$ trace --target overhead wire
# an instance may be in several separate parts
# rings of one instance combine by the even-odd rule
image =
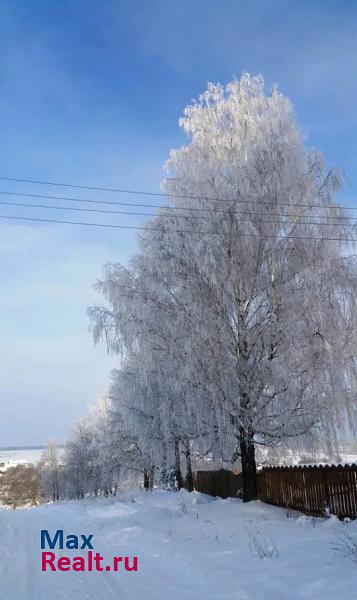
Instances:
[[[0,205],[27,208],[37,208],[49,210],[55,210],[105,214],[117,214],[129,216],[142,216],[153,217],[158,216],[157,213],[152,213],[116,210],[96,209],[86,208],[70,207],[55,205],[12,202],[0,201]],[[351,223],[343,224],[345,223],[310,221],[304,221],[300,222],[296,221],[268,219],[254,221],[257,223],[263,223],[279,225],[312,225],[332,227],[335,226],[355,228],[357,223],[353,224]],[[210,220],[210,217],[175,214],[160,214],[159,217],[175,219],[206,220]],[[241,219],[240,217],[239,222],[246,222],[251,223],[252,219]],[[308,216],[300,215],[296,218],[308,218]],[[258,216],[260,213],[251,213],[251,216]],[[289,215],[275,215],[283,218]],[[229,222],[229,219],[225,218],[223,222]]]
[[[151,227],[127,225],[103,223],[95,223],[54,219],[49,219],[30,217],[26,217],[10,215],[0,215],[0,219],[7,220],[14,220],[44,223],[55,223],[82,226],[117,229],[122,229],[148,231],[157,231],[163,233],[181,233],[199,235],[217,235],[230,236],[231,232],[213,231],[207,231],[175,229],[169,229],[158,227]],[[294,239],[324,241],[353,242],[357,242],[357,238],[325,237],[290,235],[285,235],[278,238],[280,240]],[[278,239],[276,235],[263,234],[243,233],[236,233],[237,237],[269,238]]]
[[[172,218],[210,221],[205,215],[177,214],[177,211],[219,213],[233,215],[248,215],[249,219],[238,218],[240,222],[252,222],[252,217],[262,216],[271,217],[267,220],[257,220],[253,224],[269,224],[282,226],[291,225],[295,227],[305,225],[335,227],[355,227],[357,223],[342,223],[335,220],[357,220],[353,217],[344,215],[317,215],[282,213],[263,213],[252,210],[255,203],[260,208],[258,202],[253,203],[247,200],[215,198],[203,196],[172,194],[120,188],[114,188],[84,185],[22,178],[0,177],[0,180],[4,181],[100,191],[141,195],[181,198],[212,201],[224,200],[233,204],[234,209],[221,209],[216,207],[168,206],[158,204],[134,203],[84,198],[79,198],[0,190],[0,194],[15,197],[38,198],[58,201],[125,206],[139,208],[154,208],[160,210],[159,218]],[[79,221],[74,221],[51,218],[29,217],[17,215],[0,215],[0,219],[24,221],[56,223],[92,227],[102,227],[122,229],[134,229],[144,231],[152,231],[185,233],[209,235],[231,235],[224,231],[203,231],[192,229],[154,227],[150,224],[141,226],[109,223],[94,223]],[[122,215],[156,217],[156,213],[137,211],[108,210],[96,208],[83,208],[55,205],[0,201],[0,205],[33,209],[55,210],[103,214],[118,214]],[[328,204],[310,205],[295,203],[268,203],[264,201],[264,205],[272,205],[277,209],[281,206],[292,208],[301,207],[308,210],[312,208],[326,209],[335,208],[357,211],[357,207],[346,207]],[[348,237],[284,235],[280,239],[304,239],[349,242],[356,242],[357,239]],[[278,236],[259,233],[240,233],[236,234],[243,237],[258,237],[275,238]],[[236,203],[249,204],[249,210],[237,211],[235,207]],[[309,221],[305,219],[325,219],[325,221]],[[299,219],[293,221],[285,220],[290,218]],[[327,219],[334,219],[334,222],[326,222]],[[231,219],[222,219],[222,223]]]
[[[151,208],[169,211],[175,211],[180,210],[191,212],[221,213],[230,215],[235,214],[263,216],[273,216],[268,212],[264,213],[246,209],[245,211],[224,209],[173,206],[156,204],[136,203],[116,201],[110,201],[98,199],[87,199],[83,198],[37,194],[21,192],[17,192],[0,190],[0,195],[4,196],[34,198],[37,199],[44,199],[82,203],[98,204],[118,206],[127,206],[141,208]],[[342,220],[357,220],[357,217],[342,215],[320,215],[314,214],[304,215],[300,215],[288,213],[278,213],[274,216],[309,218],[339,219]],[[304,205],[306,209],[310,209],[310,205]],[[330,206],[323,206],[322,208],[330,208]],[[291,209],[296,205],[290,205]]]
[[[225,198],[195,195],[166,193],[167,192],[156,192],[141,190],[135,190],[129,189],[94,186],[85,185],[62,182],[48,181],[14,177],[8,177],[0,176],[0,180],[19,183],[28,183],[37,185],[41,185],[98,191],[116,193],[141,195],[161,197],[168,197],[199,200],[236,203],[251,204],[251,201],[247,200],[232,198]],[[357,206],[353,207],[344,206],[337,204],[339,205],[329,205],[330,208],[339,208],[347,210],[357,210]],[[267,205],[292,207],[292,203],[284,203],[266,202]],[[310,205],[310,208],[323,208],[324,206],[321,202],[320,204]],[[293,207],[306,207],[306,204],[293,203]]]

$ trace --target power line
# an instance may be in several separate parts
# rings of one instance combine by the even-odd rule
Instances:
[[[56,182],[52,181],[36,180],[22,178],[0,177],[0,180],[22,183],[27,183],[39,185],[43,185],[69,188],[118,193],[141,195],[160,197],[167,197],[211,201],[249,204],[253,204],[249,201],[240,199],[232,199],[215,197],[165,193],[161,192],[155,192],[140,190],[134,190],[119,188],[114,188],[93,186]],[[349,207],[341,205],[329,205],[325,207],[322,203],[315,205],[309,205],[309,208],[334,208],[348,210],[357,210],[357,207]],[[293,207],[302,207],[307,208],[306,204],[299,204],[267,202],[266,205]]]
[[[73,202],[112,205],[153,208],[158,209],[176,210],[199,211],[213,212],[211,209],[206,209],[190,207],[175,207],[158,204],[135,203],[115,201],[98,200],[77,198],[62,196],[45,195],[5,191],[0,191],[0,195],[7,195],[21,197],[37,198],[59,200],[64,200]],[[224,209],[217,209],[217,212],[230,212]]]
[[[232,234],[220,231],[202,231],[175,229],[168,229],[157,227],[131,226],[127,225],[94,223],[53,219],[49,219],[26,217],[6,215],[0,215],[0,219],[48,223],[54,223],[83,226],[118,229],[123,229],[147,231],[157,231],[163,233],[185,233],[197,235],[220,235],[227,236]],[[343,238],[304,236],[289,235],[279,238],[279,240],[294,239],[307,240],[324,241],[353,242],[357,242],[357,238]],[[241,233],[236,233],[237,237],[269,238],[276,239],[276,235]]]
[[[38,208],[50,210],[59,210],[66,211],[85,212],[105,214],[115,214],[135,216],[143,216],[154,217],[158,214],[152,213],[127,211],[98,209],[71,207],[67,207],[55,205],[50,206],[45,204],[37,204],[0,201],[0,205],[30,208]],[[356,227],[357,223],[353,224],[349,223],[345,224],[341,223],[330,223],[314,221],[303,221],[299,222],[295,221],[282,220],[278,221],[273,219],[268,220],[259,220],[255,223],[263,223],[281,225],[309,225],[326,226],[330,227],[334,226],[345,227]],[[200,216],[184,215],[160,214],[160,217],[169,218],[188,219],[195,220],[199,219],[209,221],[209,217]],[[239,222],[252,222],[251,219],[239,219]],[[226,222],[230,222],[227,218],[222,220]],[[301,216],[304,218],[309,218],[306,216]],[[284,215],[275,215],[278,216],[286,216]]]
[[[172,211],[182,210],[192,212],[200,212],[232,214],[232,210],[225,209],[209,208],[185,207],[180,207],[156,204],[136,203],[125,202],[88,199],[60,196],[25,193],[6,191],[1,190],[0,195],[19,197],[24,197],[40,199],[44,199],[82,203],[100,204],[118,206],[126,206],[142,208],[151,208]],[[340,216],[322,215],[313,214],[311,215],[300,215],[292,213],[280,213],[272,216],[282,217],[338,219],[343,220],[356,220],[357,217],[344,215]],[[234,210],[233,214],[264,216],[270,217],[273,215],[268,212],[244,211]],[[295,205],[290,205],[292,209]],[[307,208],[311,207],[303,205]]]

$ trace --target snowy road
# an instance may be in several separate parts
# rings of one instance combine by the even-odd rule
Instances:
[[[199,494],[172,494],[161,492],[147,494],[135,492],[133,499],[128,494],[124,502],[104,500],[60,503],[27,510],[0,510],[0,600],[115,599],[122,600],[229,600],[355,600],[357,587],[357,565],[333,549],[345,532],[357,538],[357,523],[343,524],[332,519],[328,521],[293,517],[287,518],[284,510],[257,503],[246,505],[234,500],[214,500]],[[140,559],[138,572],[55,572],[41,572],[40,529],[47,529],[51,533],[63,528],[65,534],[93,534],[94,551],[103,554],[107,565],[113,555],[136,556]],[[278,557],[259,559],[257,548],[252,541],[254,536],[269,551],[276,547]],[[87,551],[63,550],[58,555],[86,555]]]

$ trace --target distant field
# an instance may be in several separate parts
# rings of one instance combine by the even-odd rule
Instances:
[[[40,460],[43,449],[35,448],[29,448],[27,449],[16,449],[0,450],[0,463],[5,463],[5,468],[19,464],[27,463],[31,463],[36,464]],[[60,456],[64,450],[61,447],[59,450]]]

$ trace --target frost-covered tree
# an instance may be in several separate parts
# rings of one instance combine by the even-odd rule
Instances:
[[[93,452],[92,433],[86,419],[83,418],[75,424],[65,445],[64,459],[67,487],[67,496],[79,499],[83,499],[85,495],[93,492],[93,465],[97,455]]]
[[[154,483],[156,467],[164,462],[163,451],[165,447],[162,434],[159,401],[154,374],[147,372],[145,360],[140,361],[138,355],[132,355],[120,369],[113,371],[110,395],[113,407],[111,417],[113,427],[119,432],[118,443],[121,449],[120,459],[126,466],[141,471],[144,477],[145,487],[152,489]],[[123,435],[127,437],[129,443],[122,444]]]
[[[160,479],[163,483],[174,468],[178,487],[183,485],[181,458],[183,454],[188,488],[193,489],[191,457],[191,449],[206,448],[212,424],[208,424],[208,414],[203,415],[198,406],[200,396],[194,371],[190,372],[190,364],[187,360],[187,354],[183,355],[179,339],[187,336],[187,324],[178,322],[180,316],[170,297],[164,298],[160,289],[147,275],[146,262],[138,257],[128,270],[118,265],[107,265],[103,280],[97,285],[101,292],[116,308],[96,307],[90,311],[94,326],[95,341],[104,336],[110,351],[119,352],[125,357],[121,368],[114,371],[112,375],[111,397],[113,408],[117,407],[120,417],[136,439],[140,441],[140,462],[146,463],[145,470],[150,471],[155,465],[160,467]],[[174,319],[175,327],[171,327]]]
[[[128,478],[128,473],[135,473],[140,472],[140,467],[136,464],[141,461],[138,458],[138,447],[135,439],[123,425],[123,420],[119,412],[117,405],[113,406],[112,396],[111,392],[99,399],[96,405],[90,409],[87,419],[90,424],[92,432],[92,437],[96,447],[96,465],[99,475],[99,491],[106,496],[116,494],[119,484],[124,480]]]
[[[114,494],[115,495],[118,488],[120,471],[120,467],[117,460],[117,444],[113,442],[113,436],[110,418],[110,403],[105,393],[89,411],[87,418],[92,432],[92,444],[95,448],[95,467],[98,474],[98,488],[97,493],[100,492],[106,496]]]
[[[51,498],[53,502],[58,501],[62,492],[63,494],[63,469],[60,461],[58,445],[56,441],[51,439],[42,454],[40,462],[40,467],[42,486],[44,496]]]
[[[134,286],[132,294],[133,310],[128,310],[128,293],[118,285],[99,284],[109,305],[92,311],[95,337],[108,334],[112,349],[128,351],[148,334],[146,324],[169,323],[158,333],[170,336],[164,370],[171,363],[175,365],[177,382],[184,381],[185,401],[198,423],[207,420],[210,441],[225,454],[230,451],[232,461],[239,456],[242,464],[245,500],[255,499],[257,492],[255,445],[276,445],[288,440],[291,444],[320,438],[332,445],[338,428],[356,417],[356,305],[357,289],[356,262],[347,245],[352,234],[345,213],[333,198],[341,183],[336,170],[326,170],[322,156],[304,147],[289,101],[276,88],[266,95],[262,78],[245,76],[225,86],[211,84],[199,100],[187,108],[179,124],[190,139],[187,145],[171,152],[164,188],[172,209],[170,213],[162,209],[141,238],[140,255],[132,262],[127,275],[129,283],[139,274],[139,290]],[[155,318],[148,317],[148,311],[154,311]]]
[[[115,495],[121,480],[128,470],[138,470],[133,465],[136,449],[132,437],[119,426],[118,415],[114,414],[108,397],[105,393],[98,401],[74,426],[65,446],[64,459],[64,468],[66,479],[68,496],[81,499],[88,495]]]

